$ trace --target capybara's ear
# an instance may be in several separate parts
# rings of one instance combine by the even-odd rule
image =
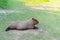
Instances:
[[[35,18],[32,18],[32,20],[37,21]]]
[[[34,18],[33,18],[32,19],[32,20],[38,23],[40,22],[36,19]]]
[[[32,20],[35,20],[33,17]]]

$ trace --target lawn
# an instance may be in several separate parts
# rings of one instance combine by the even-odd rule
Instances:
[[[59,15],[60,12],[54,11],[40,10],[36,10],[30,9],[32,10],[26,9],[26,12],[18,13],[9,13],[3,14],[5,13],[0,13],[0,40],[60,40],[60,13]],[[14,21],[18,21],[27,20],[33,17],[36,18],[39,22],[40,23],[36,26],[40,29],[36,30],[32,30],[20,31],[16,30],[18,31],[15,30],[13,30],[6,32],[5,30],[10,22]]]
[[[12,9],[20,10],[20,12],[17,13],[18,12],[8,13],[7,11],[6,13],[0,13],[0,40],[60,40],[60,12],[59,11],[48,11],[48,10],[35,10],[35,9],[31,9],[31,8],[25,6],[24,3],[21,2],[21,3],[20,2],[17,2],[13,0],[12,3],[11,3],[11,1],[9,0],[10,3],[8,3],[8,6],[10,4],[10,6],[8,7],[8,10],[10,7],[11,6]],[[39,23],[37,26],[39,28],[38,30],[25,30],[25,31],[20,31],[20,30],[11,30],[7,32],[5,30],[8,27],[8,25],[10,22],[13,22],[13,21],[24,21],[25,20],[31,19],[33,17],[36,18],[39,21]],[[13,4],[11,5],[11,4]],[[16,4],[15,4],[16,3]],[[23,4],[23,5],[22,4]],[[4,7],[4,6],[3,6]]]

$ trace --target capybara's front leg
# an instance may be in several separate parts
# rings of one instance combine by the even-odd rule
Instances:
[[[38,29],[38,27],[34,26],[33,25],[33,29]]]

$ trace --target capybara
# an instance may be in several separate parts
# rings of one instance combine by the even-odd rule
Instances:
[[[17,22],[13,22],[9,24],[5,31],[12,30],[16,30],[14,29],[18,30],[22,30],[33,29],[38,29],[38,27],[34,26],[40,22],[36,19],[34,18],[32,18],[32,19],[24,21]]]

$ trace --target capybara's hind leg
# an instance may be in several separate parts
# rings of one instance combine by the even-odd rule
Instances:
[[[5,31],[14,30],[18,30],[16,28],[12,28],[8,27],[8,29],[7,27]]]
[[[12,28],[7,27],[9,28],[5,28],[7,29],[4,31],[8,31]]]

